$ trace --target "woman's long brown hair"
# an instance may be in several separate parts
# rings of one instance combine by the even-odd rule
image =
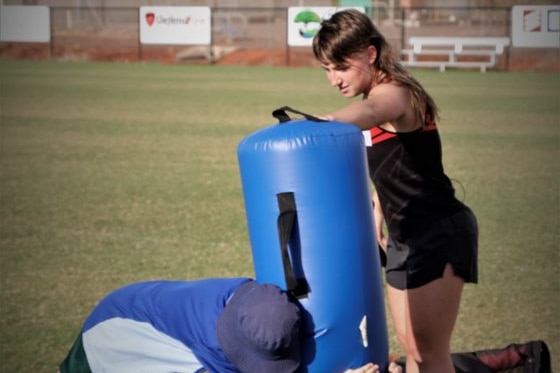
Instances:
[[[420,123],[425,123],[427,113],[434,120],[438,119],[438,109],[435,102],[418,81],[405,69],[392,52],[391,46],[387,42],[385,38],[378,30],[368,16],[354,9],[336,12],[330,19],[322,21],[320,29],[314,38],[312,46],[315,57],[320,63],[328,64],[332,63],[338,68],[346,68],[347,60],[365,51],[370,46],[374,46],[377,50],[377,57],[373,64],[379,78],[378,84],[384,78],[395,81],[409,89],[411,96],[411,104],[417,114]]]

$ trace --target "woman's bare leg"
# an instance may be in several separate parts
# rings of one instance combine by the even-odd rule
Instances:
[[[400,290],[388,286],[388,299],[392,317],[399,341],[407,356],[406,373],[455,373],[451,358],[450,345],[452,333],[458,313],[464,280],[454,274],[451,265],[446,265],[443,277],[418,288],[407,290]]]

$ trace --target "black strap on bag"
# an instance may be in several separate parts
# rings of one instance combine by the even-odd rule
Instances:
[[[293,118],[290,117],[287,112],[289,112],[303,116],[306,120],[317,122],[325,122],[326,120],[320,118],[310,114],[305,113],[287,106],[282,107],[277,109],[272,112],[273,117],[279,120],[279,123],[284,123],[292,120]]]
[[[309,291],[308,284],[304,278],[297,279],[295,275],[288,248],[291,239],[297,222],[297,209],[293,192],[284,192],[277,194],[277,199],[279,210],[279,215],[277,220],[277,224],[279,236],[282,261],[287,290],[297,297],[304,297]]]

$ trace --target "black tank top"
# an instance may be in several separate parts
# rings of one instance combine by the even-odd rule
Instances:
[[[466,207],[456,199],[454,189],[450,180],[446,175],[443,168],[441,142],[436,125],[428,116],[423,127],[411,132],[401,133],[390,132],[378,127],[365,132],[370,176],[378,194],[381,206],[388,228],[389,234],[393,239],[404,242],[409,238],[429,226],[433,222]]]

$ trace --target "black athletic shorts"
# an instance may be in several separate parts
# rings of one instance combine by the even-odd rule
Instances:
[[[478,247],[478,228],[476,219],[471,210],[467,209],[458,212],[433,224],[430,228],[404,242],[398,242],[389,238],[387,248],[386,280],[389,285],[400,290],[417,288],[443,276],[445,267],[448,263],[452,265],[455,275],[462,277],[467,283],[476,283],[478,279],[477,261]]]

